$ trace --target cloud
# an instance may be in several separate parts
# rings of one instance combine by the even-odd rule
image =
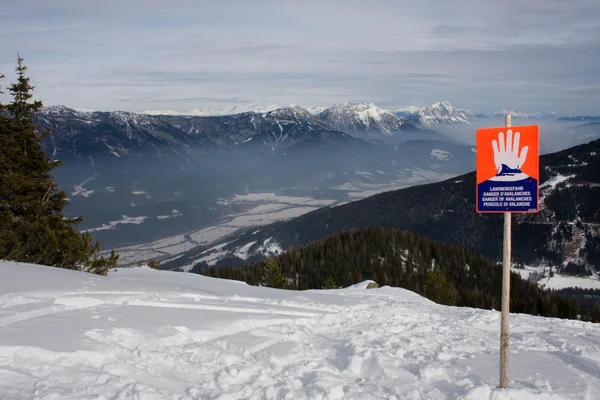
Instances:
[[[217,2],[173,1],[168,3],[149,0],[86,2],[34,0],[9,0],[0,13],[0,68],[10,79],[17,50],[24,56],[38,97],[48,104],[61,104],[83,108],[142,111],[151,107],[180,110],[245,102],[261,104],[282,103],[328,105],[338,102],[365,100],[391,107],[412,103],[426,104],[441,99],[479,111],[493,111],[506,108],[534,111],[542,109],[568,113],[597,113],[600,96],[600,29],[600,3],[595,0],[558,1],[550,0],[508,0],[503,2],[476,0],[406,2],[394,0],[347,0],[342,2],[330,0],[279,1],[269,0],[224,0]]]

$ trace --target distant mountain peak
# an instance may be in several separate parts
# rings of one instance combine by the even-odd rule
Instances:
[[[436,108],[443,108],[449,110],[455,110],[455,108],[447,101],[439,101],[434,103],[429,107]]]
[[[332,107],[325,110],[318,115],[320,116],[335,120],[341,120],[345,119],[349,122],[360,123],[366,128],[370,128],[372,125],[376,125],[385,118],[397,118],[391,111],[380,109],[371,102],[351,102],[347,103],[336,104]],[[384,131],[388,131],[385,128]]]
[[[388,110],[380,109],[372,102],[350,102],[344,103],[337,104],[329,109],[339,112],[354,113],[365,113],[375,118],[379,118],[383,114],[393,114]]]
[[[317,115],[317,119],[322,123],[338,131],[343,132],[368,140],[376,139],[395,144],[404,141],[413,134],[412,139],[423,139],[428,135],[424,131],[419,129],[413,124],[402,119],[392,111],[380,108],[371,102],[349,102],[335,105],[322,111]],[[437,133],[434,133],[439,140],[452,140]]]
[[[439,101],[430,105],[421,107],[417,106],[405,106],[395,111],[399,114],[404,116],[410,121],[414,121],[422,125],[455,124],[470,124],[469,116],[474,114],[467,110],[454,108],[454,106],[447,101]]]
[[[159,115],[165,115],[174,116],[185,115],[182,113],[177,111],[171,110],[147,110],[149,111],[144,111],[140,114],[156,116]],[[190,112],[190,114],[192,113],[198,110],[194,110]]]
[[[309,119],[314,116],[306,109],[299,105],[295,104],[290,104],[290,105],[282,107],[263,113],[263,115],[269,115],[273,116],[282,117],[290,116],[296,118],[305,118]]]
[[[91,112],[87,110],[77,110],[67,107],[63,105],[53,105],[47,106],[42,107],[41,111],[40,111],[42,115],[57,115],[74,114],[78,113],[83,114],[88,114]]]
[[[557,117],[557,114],[554,112],[543,111],[533,112],[519,112],[515,110],[510,110],[504,109],[499,113],[495,113],[501,116],[509,113],[512,117],[516,118],[529,119],[553,119]]]

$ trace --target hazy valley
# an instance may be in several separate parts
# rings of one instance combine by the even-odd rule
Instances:
[[[64,162],[55,177],[69,195],[68,213],[85,216],[81,228],[100,241],[104,250],[118,248],[123,265],[140,263],[154,257],[172,268],[190,269],[197,263],[233,265],[266,256],[306,241],[302,229],[285,234],[295,239],[258,235],[240,244],[239,235],[256,232],[250,228],[287,220],[327,207],[336,207],[380,193],[447,180],[474,169],[474,131],[479,127],[501,125],[501,113],[487,115],[454,108],[450,103],[440,102],[427,107],[390,111],[380,109],[371,103],[350,103],[312,111],[296,106],[221,115],[176,115],[166,111],[145,113],[75,111],[64,107],[48,107],[37,116],[40,125],[53,131],[44,144],[48,153]],[[600,136],[600,129],[592,117],[564,118],[551,113],[515,114],[515,124],[539,124],[542,132],[542,153],[584,143]],[[386,219],[385,212],[404,212],[391,204],[371,220]],[[409,229],[432,236],[420,222]],[[454,241],[453,236],[433,234],[434,238]],[[528,256],[523,260],[541,262],[541,258]],[[465,239],[458,244],[474,247]],[[493,258],[496,250],[483,251]],[[426,205],[431,195],[422,198]]]

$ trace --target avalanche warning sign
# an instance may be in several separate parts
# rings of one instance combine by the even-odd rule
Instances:
[[[494,128],[486,128],[477,130],[476,147],[476,210],[480,213],[517,212],[526,213],[539,211],[539,128],[535,125],[521,126]]]

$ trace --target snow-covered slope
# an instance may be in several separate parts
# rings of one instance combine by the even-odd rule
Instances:
[[[120,269],[104,277],[40,266],[0,262],[0,398],[7,399],[400,399],[600,399],[600,326],[587,323],[518,315],[511,316],[510,390],[497,390],[498,372],[499,312],[439,306],[408,291],[394,288],[364,289],[357,287],[339,290],[295,292],[248,286],[242,283],[146,268]]]

